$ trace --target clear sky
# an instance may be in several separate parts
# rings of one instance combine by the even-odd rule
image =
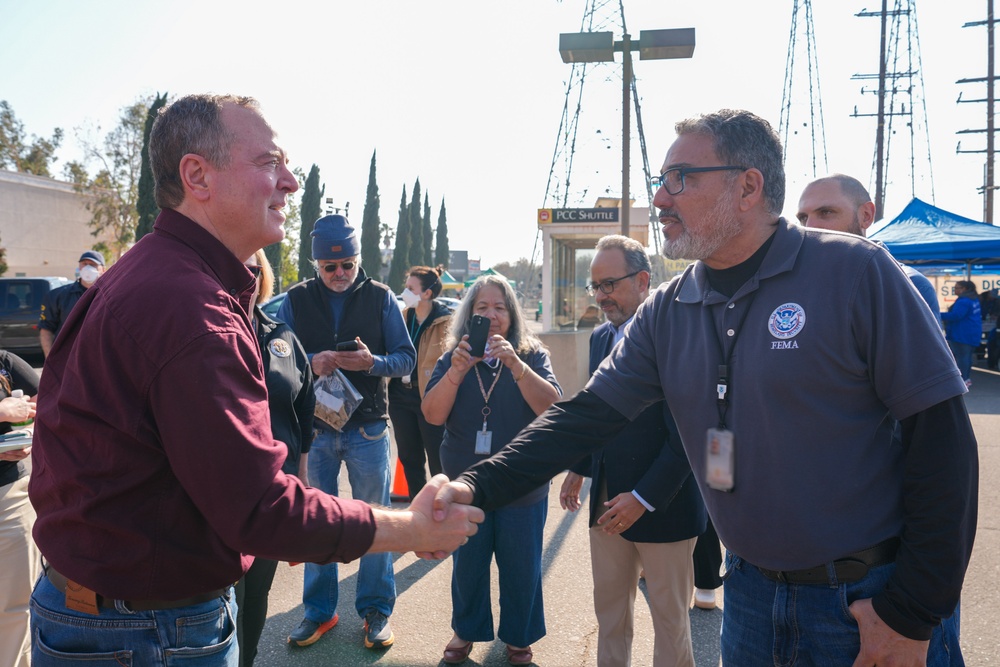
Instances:
[[[283,2],[191,0],[157,3],[134,0],[0,0],[4,36],[0,43],[0,99],[7,99],[30,133],[49,137],[56,126],[68,132],[56,166],[80,156],[73,130],[90,126],[112,127],[121,107],[152,93],[230,92],[258,97],[296,167],[319,166],[327,194],[338,207],[350,201],[352,221],[360,225],[371,155],[376,149],[382,220],[395,227],[402,186],[410,193],[415,178],[430,195],[434,224],[444,196],[452,249],[466,249],[486,265],[531,254],[536,234],[536,209],[542,207],[570,70],[558,56],[558,34],[581,30],[584,0],[518,0],[487,3],[464,0]],[[747,108],[779,125],[793,4],[791,0],[680,2],[669,0],[624,0],[628,30],[695,27],[698,45],[691,60],[635,62],[650,167],[658,172],[678,119],[725,107]],[[934,181],[932,198],[925,147],[918,147],[916,196],[961,215],[982,220],[983,154],[956,155],[957,130],[985,127],[985,104],[955,104],[960,92],[967,98],[985,98],[984,85],[956,85],[958,79],[986,76],[986,29],[961,26],[985,18],[986,0],[951,3],[918,0],[918,20]],[[851,80],[853,74],[878,72],[878,19],[855,17],[855,13],[880,6],[878,0],[813,0],[829,170],[849,173],[870,185],[875,132],[874,118],[851,118],[852,112],[875,113],[876,96],[860,92],[875,82]],[[620,196],[621,66],[609,64],[591,68],[584,94],[574,181],[588,192],[570,205],[591,206],[598,195]],[[894,217],[911,198],[907,131],[900,124],[890,158],[899,157],[887,190],[886,217]],[[785,215],[794,215],[799,193],[812,176],[804,128],[790,142]],[[803,69],[793,77],[793,128],[808,122],[807,80]],[[644,201],[638,139],[633,142],[632,197]],[[963,137],[962,149],[984,148],[983,134]],[[805,65],[804,46],[795,59]]]

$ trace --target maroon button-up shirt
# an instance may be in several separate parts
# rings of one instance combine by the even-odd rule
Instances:
[[[359,502],[334,498],[280,472],[286,447],[273,440],[258,345],[248,317],[254,280],[241,262],[203,228],[173,210],[162,211],[153,230],[87,290],[62,327],[42,373],[35,427],[30,497],[38,515],[33,534],[40,551],[57,571],[107,597],[125,599],[183,599],[235,582],[250,564],[250,553],[275,559],[313,562],[348,561],[361,556],[372,544],[375,527],[371,508]]]

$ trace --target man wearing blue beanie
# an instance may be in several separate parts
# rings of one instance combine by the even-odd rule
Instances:
[[[390,451],[387,427],[387,377],[403,377],[411,372],[417,359],[394,295],[388,287],[369,278],[360,266],[360,243],[354,229],[343,215],[328,215],[317,220],[312,231],[312,252],[318,276],[290,290],[276,317],[293,328],[310,357],[314,373],[321,377],[340,369],[364,399],[339,432],[321,420],[315,419],[316,434],[309,456],[309,483],[331,494],[338,495],[338,476],[343,462],[347,468],[354,498],[385,506],[390,505]],[[385,648],[395,640],[388,620],[396,600],[392,559],[388,552],[361,556],[355,606],[365,625],[365,647]],[[305,617],[287,639],[296,646],[310,646],[337,623],[338,571],[336,562],[324,565],[306,564],[303,597]],[[355,351],[337,351],[339,344],[357,342]]]

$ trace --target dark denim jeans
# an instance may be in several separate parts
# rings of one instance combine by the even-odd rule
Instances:
[[[66,609],[64,602],[66,597],[43,576],[38,581],[31,600],[32,665],[39,667],[77,665],[91,667],[112,667],[158,665],[173,667],[238,667],[238,647],[235,622],[236,604],[231,587],[226,596],[203,603],[175,609],[132,612],[123,607],[112,609],[101,608],[98,616]]]
[[[495,557],[498,571],[500,619],[497,635],[504,643],[525,648],[546,634],[542,594],[541,560],[543,530],[547,514],[548,500],[544,499],[527,506],[506,507],[486,513],[477,533],[453,554],[452,595],[452,630],[465,641],[491,641],[495,637],[490,592],[491,560]]]
[[[762,575],[757,568],[727,551],[721,650],[724,665],[738,667],[816,666],[821,667],[851,666],[860,651],[860,637],[857,625],[849,610],[849,605],[859,599],[869,598],[882,589],[894,570],[895,563],[873,568],[863,580],[854,583],[833,585],[794,585],[775,582]],[[964,667],[958,636],[958,615],[954,614],[935,629],[928,652],[927,667]]]

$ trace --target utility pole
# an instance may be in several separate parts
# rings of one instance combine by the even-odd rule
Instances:
[[[986,129],[968,129],[959,131],[958,134],[986,133],[986,150],[962,150],[960,141],[956,149],[956,153],[987,153],[984,168],[984,183],[978,190],[984,194],[984,221],[993,225],[994,193],[996,189],[994,176],[995,130],[994,110],[995,104],[994,88],[996,79],[994,61],[994,25],[995,27],[993,0],[987,0],[987,21],[965,23],[962,27],[987,26],[987,76],[983,78],[960,79],[955,83],[986,83],[987,95],[985,99],[977,99],[963,100],[960,93],[957,103],[977,103],[986,102],[987,106]]]

